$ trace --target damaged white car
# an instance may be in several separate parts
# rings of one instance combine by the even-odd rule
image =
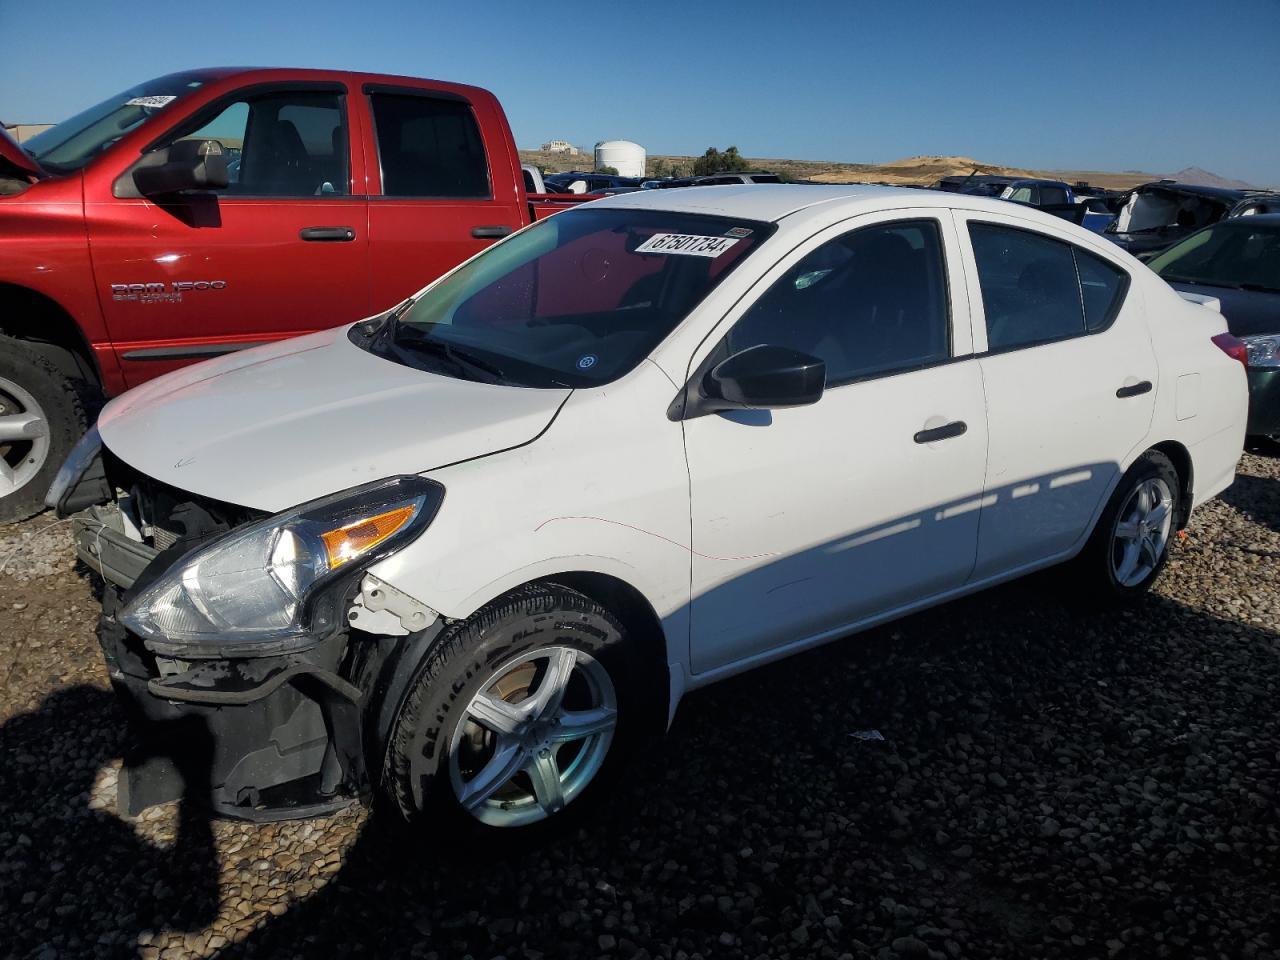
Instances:
[[[1042,567],[1070,560],[1086,590],[1123,599],[1141,594],[1163,568],[1171,539],[1196,507],[1231,483],[1247,419],[1244,351],[1209,304],[1188,302],[1135,260],[1098,236],[1037,211],[969,196],[875,187],[752,186],[642,192],[604,200],[538,223],[485,251],[391,312],[350,326],[221,358],[157,379],[113,401],[64,467],[48,497],[62,515],[76,514],[78,553],[107,580],[100,637],[111,677],[140,741],[120,781],[130,811],[178,796],[185,734],[195,723],[209,733],[208,799],[220,814],[251,819],[309,816],[382,794],[409,820],[482,833],[538,830],[584,808],[645,738],[664,729],[683,693],[731,674]]]

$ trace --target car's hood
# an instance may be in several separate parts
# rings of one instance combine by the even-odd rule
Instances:
[[[550,423],[571,390],[548,390],[501,386],[462,380],[406,367],[363,351],[348,340],[345,327],[244,351],[168,374],[122,395],[104,408],[98,424],[105,447],[136,470],[182,490],[253,508],[274,511],[390,475],[416,473],[518,446],[538,436]]]
[[[16,170],[19,174],[43,177],[47,174],[36,160],[23,150],[1,126],[0,128],[0,169],[5,168]]]
[[[1221,305],[1221,312],[1227,321],[1230,333],[1238,337],[1272,334],[1280,334],[1280,293],[1242,290],[1212,286],[1174,282],[1170,285],[1178,290],[1207,295],[1217,298]]]

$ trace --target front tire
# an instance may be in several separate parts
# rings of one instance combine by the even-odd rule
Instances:
[[[0,524],[27,519],[43,509],[45,496],[54,476],[71,449],[87,428],[88,418],[79,385],[68,377],[44,354],[23,341],[0,335]]]
[[[1124,475],[1108,502],[1088,543],[1076,562],[1087,599],[1120,601],[1131,600],[1147,592],[1167,563],[1170,544],[1176,532],[1178,518],[1182,516],[1181,485],[1177,472],[1167,457],[1158,451],[1150,450],[1143,454]]]
[[[553,583],[529,586],[498,600],[444,634],[419,671],[395,725],[388,757],[386,783],[391,800],[410,824],[430,829],[433,836],[508,840],[535,836],[584,817],[632,750],[644,726],[643,691],[623,626],[610,612],[582,594]]]

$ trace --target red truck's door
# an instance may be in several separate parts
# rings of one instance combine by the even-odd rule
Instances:
[[[215,101],[162,136],[157,147],[181,138],[219,139],[229,154],[230,187],[215,194],[195,195],[163,203],[129,197],[128,172],[112,185],[86,182],[86,212],[90,249],[104,314],[127,383],[131,386],[194,359],[360,319],[370,313],[367,200],[352,194],[353,172],[362,176],[362,152],[349,146],[360,141],[360,120],[348,110],[346,87],[339,83],[300,83],[251,86]]]
[[[529,216],[505,119],[492,97],[479,90],[471,100],[456,92],[419,87],[369,83],[362,89],[371,129],[369,231],[374,311],[392,306],[491,243],[528,223]]]

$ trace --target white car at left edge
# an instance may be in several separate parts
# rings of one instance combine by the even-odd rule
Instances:
[[[132,722],[159,756],[179,756],[183,745],[154,746],[178,718],[203,725],[215,743],[208,780],[217,812],[250,820],[315,815],[383,793],[411,824],[439,839],[480,840],[540,831],[583,812],[692,688],[1044,567],[1070,561],[1081,591],[1122,601],[1142,595],[1163,569],[1174,532],[1233,479],[1247,418],[1245,351],[1207,297],[1182,296],[1107,240],[1041,212],[983,198],[908,189],[753,185],[636,192],[558,214],[497,243],[393,310],[350,326],[227,356],[159,378],[113,401],[65,465],[48,498],[63,516],[76,512],[78,552],[107,579],[100,635],[109,672]],[[183,777],[157,760],[121,774],[131,811],[178,796]]]

